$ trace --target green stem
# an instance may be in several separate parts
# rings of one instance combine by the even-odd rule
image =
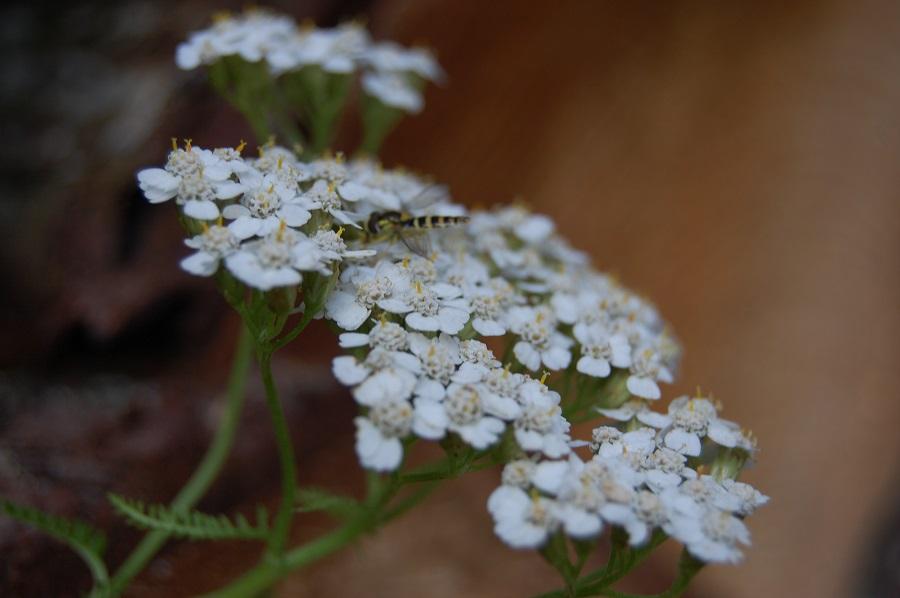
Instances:
[[[289,571],[307,565],[339,550],[363,533],[367,531],[367,527],[359,522],[354,522],[346,525],[284,555],[283,561],[279,565],[269,562],[263,562],[248,572],[236,581],[224,588],[207,595],[211,598],[245,598],[256,595],[270,587]]]
[[[290,523],[295,504],[297,490],[296,461],[287,423],[271,370],[271,351],[264,347],[258,347],[258,361],[265,390],[266,401],[274,429],[281,469],[282,487],[282,501],[274,522],[268,544],[268,556],[278,558],[282,557],[290,530]]]
[[[335,552],[354,541],[361,535],[372,531],[403,514],[426,498],[439,484],[439,480],[432,481],[392,505],[392,500],[405,484],[403,477],[397,472],[387,480],[371,472],[367,478],[367,495],[362,504],[367,509],[339,528],[286,553],[280,562],[264,561],[227,586],[206,596],[218,598],[243,598],[257,595],[267,589],[291,571],[310,564]],[[443,478],[454,477],[450,475]]]
[[[219,427],[201,462],[189,480],[177,495],[171,504],[172,509],[191,509],[208,489],[222,468],[233,443],[244,402],[246,381],[252,355],[253,341],[250,331],[242,325],[233,360],[226,393],[226,409]],[[171,534],[158,530],[147,533],[112,578],[108,595],[115,596],[122,592],[132,578],[140,572],[159,550]]]

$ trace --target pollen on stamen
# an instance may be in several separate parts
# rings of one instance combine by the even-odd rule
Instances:
[[[174,151],[178,150],[178,145],[177,138],[175,137],[171,137],[171,142],[172,150]]]
[[[192,139],[190,138],[186,138],[184,139],[185,147],[186,151],[191,151],[192,147]]]
[[[246,147],[247,143],[245,140],[241,139],[239,145],[235,147],[235,150],[239,155],[243,150]]]

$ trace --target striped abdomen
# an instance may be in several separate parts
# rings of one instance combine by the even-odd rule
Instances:
[[[414,217],[402,220],[398,224],[405,228],[425,229],[438,228],[446,228],[463,224],[469,221],[468,216],[452,216],[429,215],[425,216]]]

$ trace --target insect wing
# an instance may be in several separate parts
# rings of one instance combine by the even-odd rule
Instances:
[[[420,230],[398,229],[397,233],[400,239],[411,252],[422,257],[428,258],[432,251],[430,240],[429,231],[424,229]]]
[[[425,209],[434,204],[446,199],[448,196],[447,188],[443,185],[435,184],[429,184],[422,187],[422,189],[404,202],[405,208],[410,211],[417,211]]]

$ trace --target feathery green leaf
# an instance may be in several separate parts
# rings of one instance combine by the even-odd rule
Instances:
[[[99,586],[105,584],[108,579],[108,573],[102,557],[107,542],[103,533],[83,521],[65,518],[49,514],[32,507],[17,504],[0,497],[0,512],[21,523],[33,527],[66,544],[79,555],[91,571],[95,584]]]
[[[250,523],[243,515],[239,514],[232,519],[224,515],[212,515],[193,510],[186,511],[174,510],[164,505],[153,504],[147,505],[140,501],[129,499],[110,493],[108,498],[115,510],[133,525],[142,529],[161,530],[181,538],[210,540],[231,539],[264,540],[267,536],[269,530],[267,513],[263,507],[258,507],[255,525]]]

